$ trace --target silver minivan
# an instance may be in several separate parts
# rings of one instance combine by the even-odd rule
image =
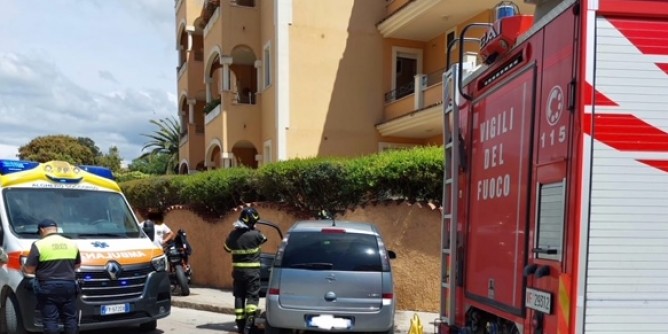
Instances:
[[[373,224],[347,221],[320,220],[297,222],[290,228],[277,253],[270,276],[266,298],[266,310],[265,333],[273,334],[291,330],[394,333],[395,299],[392,273],[389,259],[395,258],[394,252],[386,250],[380,234]]]

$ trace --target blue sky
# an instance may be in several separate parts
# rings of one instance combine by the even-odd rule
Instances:
[[[174,0],[50,0],[46,1],[0,0],[0,158],[15,158],[18,148],[38,136],[57,134],[90,137],[105,154],[111,146],[117,146],[124,161],[128,162],[140,155],[142,146],[148,140],[140,134],[151,132],[156,128],[148,122],[152,119],[176,116],[176,70],[177,54],[175,49]]]

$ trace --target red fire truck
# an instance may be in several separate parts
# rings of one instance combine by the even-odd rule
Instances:
[[[444,138],[446,159],[442,232],[442,299],[439,333],[559,334],[572,333],[668,333],[668,0],[526,0],[537,4],[541,17],[514,15],[501,18],[492,25],[472,25],[463,30],[457,42],[461,60],[469,28],[487,28],[480,42],[480,57],[485,63],[466,72],[464,63],[456,64],[444,74]]]

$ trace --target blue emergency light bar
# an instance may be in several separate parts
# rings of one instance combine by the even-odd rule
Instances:
[[[0,159],[0,175],[4,175],[9,174],[14,172],[18,172],[32,169],[36,168],[40,163],[30,161],[14,160],[10,160]]]
[[[90,173],[103,177],[113,180],[114,180],[114,177],[112,172],[109,168],[98,166],[85,165],[81,165],[78,167]]]
[[[38,167],[41,163],[30,161],[16,160],[0,159],[0,175],[3,175],[30,170]],[[88,172],[95,175],[109,179],[114,180],[113,172],[108,168],[99,166],[81,165],[79,168]]]

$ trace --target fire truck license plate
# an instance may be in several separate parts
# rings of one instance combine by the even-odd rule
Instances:
[[[527,307],[547,314],[551,314],[551,294],[546,292],[541,291],[529,288],[526,288],[526,295],[525,306]]]

